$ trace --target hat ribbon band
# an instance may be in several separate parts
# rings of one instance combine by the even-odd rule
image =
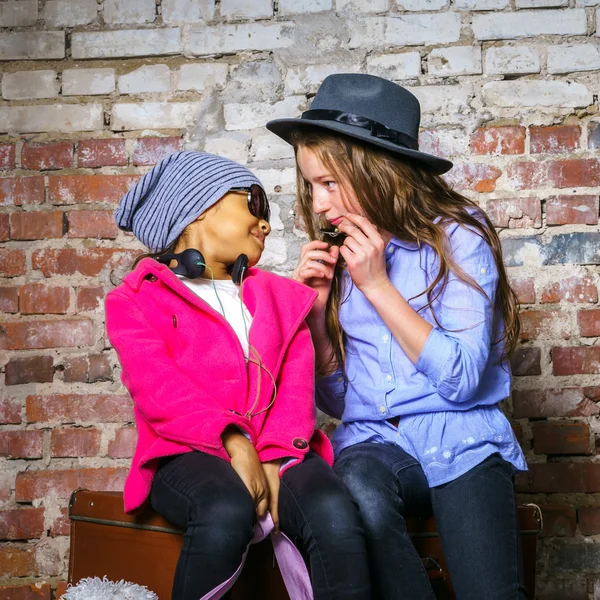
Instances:
[[[418,150],[418,143],[413,137],[401,132],[391,129],[384,125],[371,119],[354,114],[335,110],[317,109],[312,109],[304,112],[301,116],[302,119],[309,120],[326,120],[335,121],[344,124],[362,128],[368,130],[372,136],[380,139],[389,141],[412,150]]]

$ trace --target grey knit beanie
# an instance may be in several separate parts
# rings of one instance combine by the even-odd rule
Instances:
[[[164,250],[178,238],[182,231],[205,211],[221,199],[233,187],[248,187],[254,184],[262,185],[255,175],[245,167],[229,159],[207,153],[185,151],[172,154],[164,159],[146,174],[123,196],[115,213],[115,219],[118,227],[125,231],[130,231],[153,252]]]

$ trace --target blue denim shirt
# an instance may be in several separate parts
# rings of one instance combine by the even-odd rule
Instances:
[[[362,442],[398,444],[421,464],[431,487],[453,480],[497,451],[518,470],[527,470],[525,460],[511,427],[498,404],[510,394],[511,384],[510,368],[506,361],[500,362],[503,346],[494,342],[502,336],[503,325],[500,311],[494,309],[498,275],[490,246],[468,227],[452,224],[447,227],[450,251],[456,264],[482,288],[486,296],[450,273],[445,291],[432,302],[436,321],[424,295],[420,295],[434,279],[438,269],[438,258],[431,247],[392,238],[386,248],[387,273],[392,283],[419,314],[434,326],[415,365],[408,358],[372,305],[345,274],[344,299],[340,309],[340,320],[347,337],[345,371],[339,370],[329,376],[317,378],[317,405],[324,412],[342,420],[332,439],[336,455],[348,446]],[[401,416],[398,428],[389,423],[389,418]]]

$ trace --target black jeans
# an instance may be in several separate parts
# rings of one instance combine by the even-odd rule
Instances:
[[[185,531],[184,543],[177,566],[172,596],[173,600],[197,600],[231,576],[240,564],[242,555],[253,536],[255,508],[248,490],[229,463],[219,458],[199,452],[191,452],[163,461],[153,481],[151,493],[151,504],[157,512]],[[311,577],[315,600],[332,599],[370,600],[369,572],[364,535],[357,508],[346,488],[330,467],[317,455],[310,452],[303,462],[288,469],[282,477],[279,500],[280,528],[291,538],[299,539],[310,557]]]
[[[366,533],[374,599],[380,600],[435,600],[434,595],[422,563],[407,533],[404,517],[410,514],[434,514],[450,575],[458,600],[521,600],[526,598],[523,575],[517,513],[513,481],[513,467],[497,454],[491,456],[465,474],[450,482],[430,489],[422,469],[415,459],[397,446],[372,443],[362,443],[342,450],[333,468],[344,481],[358,504]]]

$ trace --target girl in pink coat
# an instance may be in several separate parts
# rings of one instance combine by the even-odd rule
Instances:
[[[364,600],[370,596],[364,537],[355,504],[330,467],[333,457],[329,441],[316,427],[314,396],[314,351],[305,319],[317,294],[305,285],[256,269],[270,230],[268,201],[259,180],[246,168],[227,159],[206,153],[182,152],[169,156],[146,174],[122,199],[115,215],[119,228],[133,233],[151,250],[117,288],[109,293],[106,302],[107,332],[122,365],[122,380],[133,398],[139,438],[124,493],[126,511],[135,511],[148,499],[155,510],[186,532],[175,576],[172,599],[222,598],[238,576],[249,542],[275,528],[274,545],[292,600],[303,598]],[[310,557],[311,577],[303,576],[304,564],[284,533],[298,540]]]

